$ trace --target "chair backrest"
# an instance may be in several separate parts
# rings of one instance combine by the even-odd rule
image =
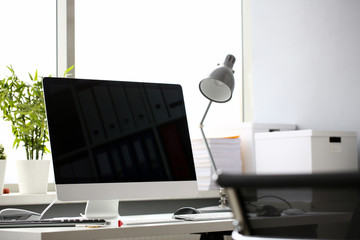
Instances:
[[[283,238],[334,239],[360,239],[360,208],[359,201],[360,173],[325,173],[323,174],[279,175],[244,175],[220,174],[218,178],[218,184],[226,189],[227,196],[238,225],[234,232],[234,238],[239,233],[246,236],[259,236]]]

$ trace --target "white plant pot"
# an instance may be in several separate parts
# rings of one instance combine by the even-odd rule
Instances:
[[[4,194],[3,193],[4,183],[5,178],[6,162],[8,161],[4,160],[0,160],[0,195]]]
[[[18,178],[19,190],[20,194],[43,194],[47,193],[49,172],[50,160],[17,160],[16,165]]]

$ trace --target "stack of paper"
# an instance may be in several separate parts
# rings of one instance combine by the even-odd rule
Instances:
[[[221,138],[208,138],[208,143],[216,165],[217,169],[223,172],[241,174],[242,172],[242,164],[240,148],[240,139],[237,135],[237,137]],[[195,164],[199,190],[216,189],[218,187],[212,177],[213,169],[211,165],[211,161],[205,143],[203,139],[193,139],[192,144],[193,152]]]

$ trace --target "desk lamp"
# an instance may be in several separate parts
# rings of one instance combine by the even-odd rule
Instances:
[[[223,65],[215,69],[208,77],[204,79],[200,82],[199,87],[201,92],[206,98],[210,100],[204,115],[200,123],[200,127],[203,138],[210,158],[212,167],[216,178],[218,175],[218,170],[212,154],[207,140],[205,134],[203,130],[203,123],[205,118],[212,103],[212,102],[225,103],[231,99],[234,88],[234,72],[232,69],[236,59],[233,55],[227,55]],[[230,211],[230,208],[228,208],[224,189],[220,187],[220,199],[219,206],[215,207],[209,207],[201,209],[203,211]]]

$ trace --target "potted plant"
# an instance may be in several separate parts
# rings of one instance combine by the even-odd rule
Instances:
[[[5,178],[6,160],[7,156],[5,154],[4,148],[2,144],[0,144],[0,195],[2,195],[3,191],[4,182]]]
[[[49,140],[46,117],[43,91],[42,84],[42,77],[39,77],[36,69],[34,76],[29,73],[29,81],[20,80],[16,74],[12,66],[8,66],[11,75],[0,81],[0,110],[2,111],[3,119],[11,122],[12,132],[15,138],[13,146],[18,148],[21,142],[25,148],[26,154],[26,160],[18,160],[16,164],[18,172],[19,190],[22,193],[46,193],[47,187],[49,168],[50,161],[43,160],[44,155],[50,152],[46,145]],[[73,67],[73,66],[65,71],[64,78]],[[43,176],[40,172],[44,172]],[[38,181],[42,181],[41,185]],[[29,178],[27,177],[30,173]]]

